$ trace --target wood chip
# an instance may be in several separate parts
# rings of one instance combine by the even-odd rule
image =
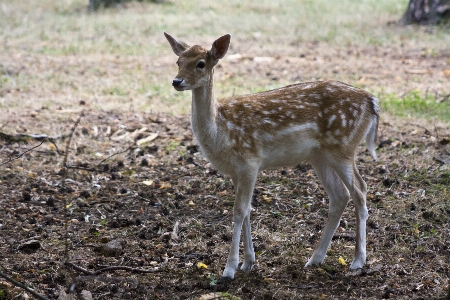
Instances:
[[[142,144],[147,143],[151,141],[152,141],[158,137],[158,134],[156,133],[151,133],[150,135],[145,138],[140,139],[136,141],[136,143],[139,147]]]
[[[413,74],[425,74],[430,73],[429,70],[419,69],[412,69],[408,70],[405,70],[406,73]]]

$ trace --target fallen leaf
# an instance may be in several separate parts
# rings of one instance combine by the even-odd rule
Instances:
[[[197,268],[201,269],[204,268],[202,269],[206,269],[209,267],[207,265],[201,262],[198,262],[197,264]]]
[[[264,278],[264,281],[268,282],[272,282],[277,281],[275,279],[271,278]]]
[[[160,190],[161,189],[171,188],[171,184],[168,182],[161,182],[160,186]]]
[[[272,199],[269,197],[265,195],[262,195],[263,200],[265,200],[267,202],[271,202]]]
[[[446,69],[445,71],[444,69],[444,76],[448,78],[450,77],[450,69]]]
[[[342,259],[341,255],[338,260],[339,264],[344,265],[342,266],[346,266],[347,265],[344,259],[343,257]]]

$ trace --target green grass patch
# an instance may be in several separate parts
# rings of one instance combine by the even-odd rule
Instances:
[[[420,118],[439,120],[447,122],[450,121],[450,98],[443,101],[439,101],[432,95],[424,95],[419,90],[415,90],[401,97],[395,94],[387,94],[382,98],[381,105],[382,110],[401,117]]]

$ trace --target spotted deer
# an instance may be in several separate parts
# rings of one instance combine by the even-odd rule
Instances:
[[[306,266],[317,265],[322,263],[344,209],[351,198],[355,205],[357,223],[355,255],[350,270],[362,268],[366,259],[366,222],[368,215],[366,204],[367,186],[357,169],[355,163],[356,146],[365,138],[367,149],[376,160],[375,145],[378,123],[378,100],[372,95],[360,89],[335,81],[317,81],[297,84],[254,94],[235,96],[217,101],[214,93],[213,80],[214,68],[227,52],[230,44],[231,37],[228,33],[214,41],[210,50],[198,45],[190,46],[165,32],[164,33],[174,53],[178,56],[178,73],[171,84],[178,91],[192,90],[192,107],[191,126],[203,154],[219,172],[230,176],[235,188],[236,196],[233,211],[233,231],[231,248],[223,274],[224,279],[233,279],[239,263],[239,249],[241,230],[243,234],[244,260],[240,270],[250,272],[255,262],[250,223],[251,199],[258,173],[264,169],[291,166],[307,162],[311,164],[329,196],[329,212],[328,221],[316,248]]]

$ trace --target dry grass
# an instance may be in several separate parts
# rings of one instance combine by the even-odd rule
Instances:
[[[448,43],[450,33],[443,29],[406,28],[391,24],[401,17],[407,1],[365,1],[360,3],[353,1],[336,2],[324,1],[232,1],[225,5],[212,1],[180,1],[161,4],[130,3],[123,7],[92,13],[86,13],[87,0],[46,1],[14,1],[1,3],[0,8],[4,16],[0,21],[0,39],[5,50],[0,55],[0,104],[5,113],[0,119],[4,124],[11,115],[16,116],[39,110],[49,118],[57,110],[79,110],[79,103],[82,99],[93,109],[116,110],[163,111],[174,113],[185,113],[189,111],[190,97],[187,93],[174,93],[169,84],[176,71],[175,60],[161,32],[166,30],[190,43],[210,44],[217,36],[226,32],[232,33],[233,39],[230,54],[240,53],[255,56],[279,57],[270,63],[258,63],[252,60],[223,63],[223,69],[218,72],[218,93],[229,97],[235,93],[247,93],[276,87],[304,80],[327,78],[340,80],[363,87],[377,94],[390,93],[401,95],[411,90],[434,93],[440,97],[450,90],[449,80],[443,76],[448,67]],[[418,70],[427,73],[413,73]]]

